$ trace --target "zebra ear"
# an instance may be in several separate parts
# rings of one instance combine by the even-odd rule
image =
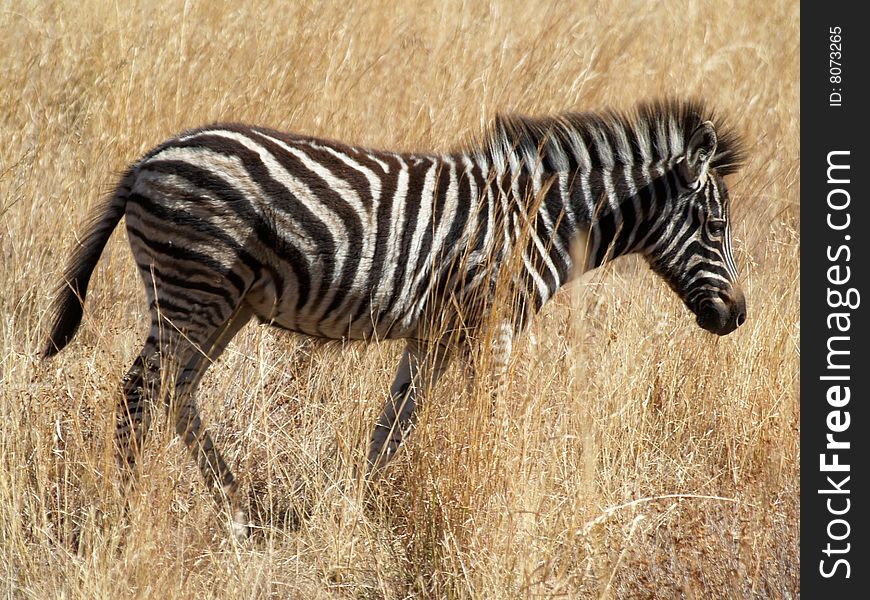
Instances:
[[[718,139],[711,121],[705,121],[694,130],[689,139],[686,151],[685,162],[687,180],[694,183],[701,179],[706,173],[710,162],[715,153]]]

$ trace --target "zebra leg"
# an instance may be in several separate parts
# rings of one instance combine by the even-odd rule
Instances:
[[[116,410],[116,426],[115,437],[117,462],[121,471],[124,488],[128,487],[134,476],[137,457],[141,451],[146,432],[150,424],[154,401],[159,393],[160,374],[159,370],[160,358],[159,351],[152,340],[154,336],[149,336],[149,340],[122,380],[122,396],[119,400]]]
[[[152,328],[143,350],[128,372],[123,383],[124,395],[117,412],[116,442],[118,457],[125,483],[130,480],[149,424],[155,399],[162,396],[166,407],[174,418],[176,433],[182,438],[199,467],[207,485],[220,505],[228,500],[233,518],[232,531],[238,538],[247,535],[246,517],[238,505],[237,484],[230,470],[203,424],[193,398],[196,387],[210,364],[218,358],[228,343],[252,316],[251,310],[244,304],[220,326],[213,328],[187,328],[182,332],[166,314],[153,315]]]
[[[502,321],[496,329],[490,348],[491,356],[491,371],[499,387],[502,385],[507,375],[509,363],[513,350],[513,343],[515,336],[515,329],[509,321]]]
[[[123,482],[126,488],[135,477],[136,466],[152,419],[155,402],[159,399],[163,388],[161,378],[173,372],[168,363],[176,358],[171,339],[178,336],[169,334],[172,328],[164,323],[157,314],[152,314],[152,322],[147,339],[142,350],[122,380],[122,395],[116,408],[115,448],[117,461],[122,474]]]
[[[415,411],[419,398],[428,391],[443,374],[449,364],[451,351],[442,344],[417,341],[409,341],[404,351],[390,391],[390,395],[372,433],[367,462],[367,478],[377,474],[395,454],[398,448],[411,431],[415,422]]]
[[[479,383],[490,387],[495,392],[501,389],[506,379],[509,365],[513,350],[513,343],[516,336],[515,330],[509,321],[503,321],[495,327],[492,337],[488,343],[467,341],[462,348],[462,356],[465,369],[466,381],[469,390],[474,389]]]
[[[232,532],[237,539],[244,539],[248,534],[247,518],[238,498],[238,482],[214,443],[208,430],[204,427],[194,400],[194,393],[207,368],[217,360],[231,340],[251,318],[253,313],[247,305],[243,305],[199,347],[188,333],[185,340],[191,347],[185,367],[180,372],[175,382],[175,397],[167,399],[175,421],[176,433],[184,442],[198,466],[208,488],[213,494],[216,501],[220,507],[227,503],[232,517]]]

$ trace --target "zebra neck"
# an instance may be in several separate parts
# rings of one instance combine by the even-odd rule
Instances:
[[[679,187],[676,175],[670,164],[666,163],[657,168],[630,166],[611,171],[595,170],[585,174],[579,172],[574,175],[575,185],[566,200],[578,218],[577,234],[582,242],[581,254],[584,258],[583,270],[593,270],[620,256],[635,253],[644,253],[666,230],[674,208],[672,199]]]
[[[501,245],[498,239],[520,251],[527,282],[527,296],[536,311],[579,271],[594,269],[619,256],[644,251],[667,231],[667,224],[673,209],[670,199],[678,188],[670,161],[661,161],[656,165],[630,165],[608,170],[599,167],[588,170],[550,170],[526,157],[504,154],[484,161],[479,155],[473,158],[481,167],[478,188],[489,200],[481,199],[480,208],[490,216],[480,221],[492,223],[498,231],[490,234],[501,256],[509,255],[510,249]]]

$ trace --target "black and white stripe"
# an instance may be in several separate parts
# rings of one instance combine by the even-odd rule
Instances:
[[[401,154],[371,150],[247,125],[216,125],[185,133],[158,146],[129,169],[114,194],[97,215],[65,274],[46,355],[53,355],[66,345],[78,327],[89,277],[112,230],[123,217],[152,312],[152,327],[142,352],[125,379],[125,401],[119,406],[119,452],[128,467],[147,420],[147,398],[155,393],[160,371],[172,357],[176,403],[177,428],[197,457],[209,484],[232,495],[235,481],[199,421],[191,396],[203,372],[251,317],[302,334],[333,339],[407,338],[409,342],[387,406],[372,439],[371,469],[396,448],[411,419],[420,369],[434,354],[423,347],[426,340],[435,342],[435,371],[442,372],[451,354],[450,342],[433,338],[432,323],[460,333],[453,341],[477,327],[492,305],[497,280],[507,281],[516,301],[500,337],[510,339],[576,272],[571,249],[578,239],[586,239],[586,271],[624,254],[640,252],[711,332],[729,333],[746,318],[731,248],[728,197],[722,178],[738,168],[741,154],[735,134],[712,124],[710,112],[698,102],[644,104],[632,113],[570,113],[553,118],[499,117],[481,145],[448,154]]]

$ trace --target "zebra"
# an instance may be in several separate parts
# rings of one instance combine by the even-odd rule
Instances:
[[[577,273],[592,270],[621,255],[639,253],[684,302],[701,328],[720,336],[732,332],[746,320],[746,304],[732,252],[728,194],[723,178],[739,170],[745,153],[739,136],[700,101],[664,100],[639,104],[632,111],[572,112],[547,117],[497,116],[481,142],[447,154],[386,152],[252,125],[218,124],[188,131],[159,145],[127,169],[113,193],[97,208],[67,267],[53,306],[53,323],[43,357],[53,356],[69,343],[81,322],[89,279],[112,232],[124,216],[129,243],[145,288],[151,321],[144,347],[124,377],[116,414],[116,446],[119,465],[125,473],[133,472],[154,405],[162,400],[214,496],[229,506],[235,534],[244,538],[248,527],[236,479],[203,424],[193,398],[200,379],[236,334],[252,319],[315,338],[358,340],[404,339],[406,343],[386,402],[371,435],[365,477],[375,478],[412,429],[418,402],[435,385],[454,357],[482,339],[478,334],[496,305],[497,289],[508,289],[512,299],[499,314],[491,343],[496,371],[504,368],[514,342],[534,314]],[[576,240],[585,240],[583,257],[575,258]]]

